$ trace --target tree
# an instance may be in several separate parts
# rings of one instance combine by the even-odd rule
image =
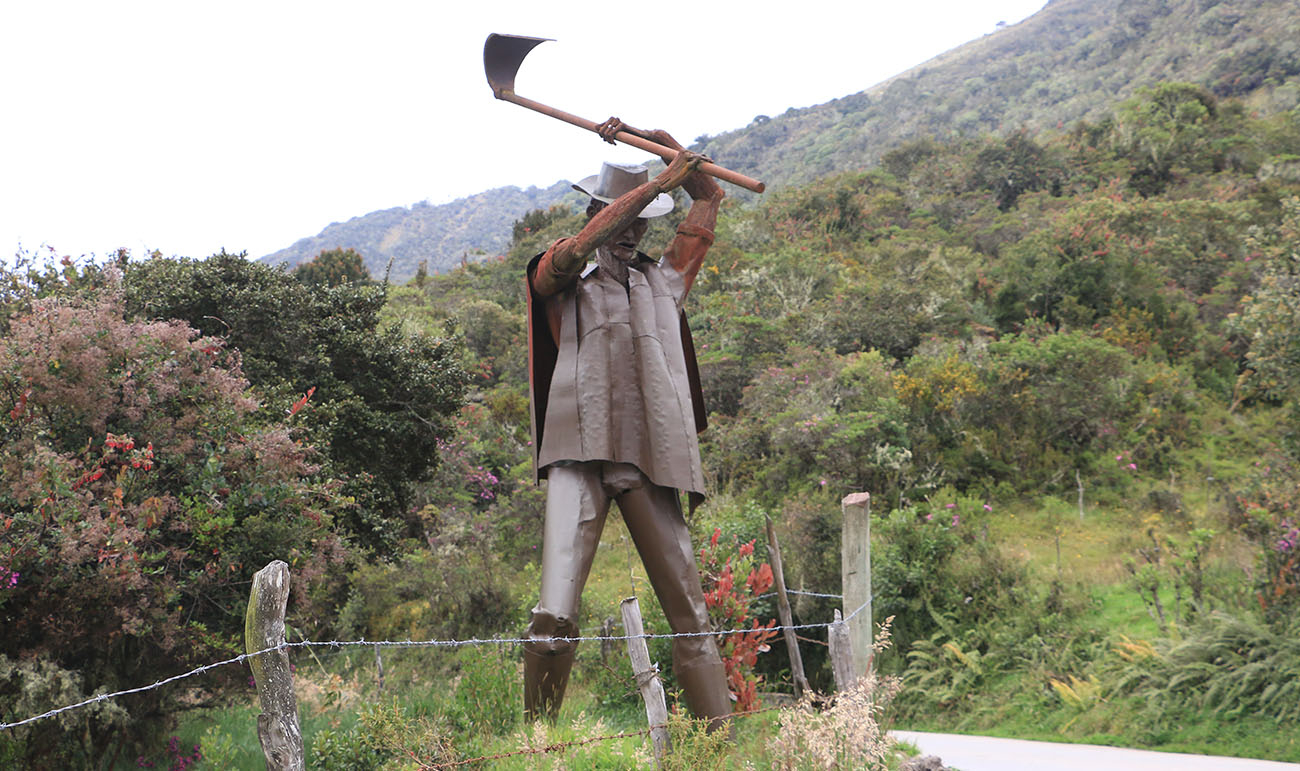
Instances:
[[[1229,317],[1229,329],[1249,341],[1246,363],[1237,383],[1236,403],[1249,399],[1261,399],[1285,405],[1288,411],[1288,446],[1294,457],[1300,457],[1300,197],[1293,196],[1283,201],[1283,214],[1276,226],[1250,238],[1255,254],[1269,257],[1260,288],[1242,301],[1242,313]]]
[[[1055,181],[1057,173],[1048,163],[1043,149],[1023,129],[1009,135],[1003,141],[991,143],[977,155],[973,181],[975,185],[993,192],[1000,210],[1005,212],[1014,207],[1019,197],[1022,193],[1041,189]]]
[[[293,275],[301,281],[308,284],[335,287],[346,284],[370,282],[371,278],[361,255],[350,248],[338,248],[322,252],[312,260],[301,264],[294,269]]]
[[[1217,103],[1213,95],[1200,86],[1189,83],[1161,83],[1154,87],[1142,87],[1137,90],[1137,96],[1120,104],[1116,112],[1114,135],[1117,148],[1135,163],[1129,186],[1144,196],[1158,195],[1173,181],[1176,165],[1201,170],[1213,165],[1214,154],[1208,152],[1211,126],[1217,115]]]
[[[148,318],[181,319],[207,335],[218,337],[240,352],[246,376],[266,401],[286,408],[306,396],[297,418],[308,439],[325,450],[325,474],[343,481],[345,491],[360,504],[342,521],[345,528],[367,548],[388,551],[410,530],[411,484],[425,477],[438,462],[438,442],[451,434],[449,418],[461,406],[466,380],[456,344],[451,338],[410,335],[378,323],[387,292],[383,286],[346,284],[335,287],[303,284],[287,272],[223,253],[204,261],[153,259],[130,266],[125,279],[128,312]]]

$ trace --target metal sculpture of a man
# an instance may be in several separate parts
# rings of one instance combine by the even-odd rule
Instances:
[[[580,600],[611,501],[617,504],[674,633],[708,633],[710,629],[699,574],[679,497],[685,491],[693,506],[703,497],[703,479],[696,433],[704,428],[704,414],[693,347],[682,306],[709,248],[723,192],[713,179],[695,170],[705,158],[687,151],[664,131],[642,132],[611,118],[598,131],[607,140],[618,131],[633,133],[680,151],[664,171],[651,180],[646,168],[605,164],[599,173],[574,186],[590,197],[587,223],[577,235],[558,240],[528,266],[530,379],[535,470],[547,483],[540,598],[532,612],[525,645],[525,712],[530,719],[557,716],[576,649],[577,628]],[[673,639],[673,671],[692,712],[718,726],[732,710],[724,672],[714,637],[704,634]],[[680,187],[692,198],[690,209],[660,262],[637,250],[649,220],[672,210],[670,191]]]

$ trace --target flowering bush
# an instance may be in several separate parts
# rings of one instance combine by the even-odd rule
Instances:
[[[1285,624],[1294,618],[1296,608],[1300,606],[1300,517],[1294,503],[1300,488],[1296,481],[1300,476],[1294,462],[1288,457],[1279,454],[1269,456],[1255,468],[1253,476],[1237,499],[1235,508],[1241,511],[1235,525],[1256,545],[1256,601],[1268,620]]]
[[[419,536],[411,516],[415,485],[435,469],[439,456],[437,443],[453,433],[449,418],[461,405],[465,383],[457,347],[446,334],[410,335],[379,320],[387,296],[384,285],[347,281],[333,287],[327,275],[310,284],[287,272],[225,252],[204,260],[150,259],[128,265],[122,283],[128,314],[179,319],[203,335],[217,336],[240,352],[240,371],[273,409],[265,422],[279,423],[288,409],[297,435],[320,450],[316,460],[325,476],[340,483],[340,491],[358,504],[340,513],[336,525],[354,545],[388,555],[406,538]],[[334,278],[360,277],[347,267]]]
[[[179,322],[128,322],[117,293],[107,291],[78,300],[35,300],[29,312],[13,317],[0,348],[0,484],[0,552],[6,561],[0,581],[4,634],[0,655],[22,660],[43,660],[76,675],[87,691],[139,685],[239,649],[248,576],[272,559],[286,559],[294,570],[295,626],[309,628],[330,610],[312,605],[327,569],[345,556],[329,525],[339,505],[331,488],[315,481],[310,447],[295,441],[281,424],[255,420],[259,408],[240,373],[238,357]],[[69,722],[40,722],[13,734],[29,757],[61,758],[76,767],[148,736],[149,721],[129,720],[126,730],[112,729],[88,713]],[[134,715],[167,714],[161,705],[177,692],[159,690],[120,700]],[[0,680],[0,702],[27,688],[22,669]]]
[[[736,538],[734,555],[720,546],[721,529],[715,529],[708,546],[700,549],[700,568],[705,580],[705,601],[715,630],[749,629],[728,634],[719,642],[729,688],[737,711],[746,712],[758,707],[757,687],[763,678],[753,671],[759,654],[769,650],[769,641],[776,637],[775,618],[763,625],[751,617],[750,608],[755,598],[772,588],[774,577],[769,563],[759,563],[754,556],[754,540],[742,544]],[[739,576],[744,576],[741,587],[736,584]]]

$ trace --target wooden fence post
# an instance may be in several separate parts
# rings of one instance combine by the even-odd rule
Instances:
[[[625,633],[628,637],[627,645],[634,675],[644,701],[657,763],[661,764],[671,748],[666,724],[668,717],[664,690],[657,673],[650,660],[647,643],[643,637],[644,630],[637,597],[631,597],[622,601],[621,610]]]
[[[855,682],[853,659],[853,648],[847,625],[843,621],[840,609],[834,609],[834,619],[828,630],[828,642],[833,674],[837,692],[847,691]]]
[[[765,518],[769,547],[769,558],[774,578],[778,601],[778,613],[790,659],[796,699],[812,692],[806,678],[796,633],[792,628],[793,622],[783,571],[783,567],[779,543],[770,516]]]
[[[304,771],[305,757],[287,651],[282,648],[249,659],[263,712],[258,717],[258,735],[264,754],[268,771]],[[245,644],[248,655],[286,643],[284,618],[289,593],[290,575],[286,562],[275,560],[254,575],[245,622]]]
[[[603,664],[607,664],[611,655],[615,653],[616,640],[606,638],[611,638],[615,636],[616,624],[614,617],[606,617],[600,628],[599,636],[602,638],[601,643],[601,656]]]
[[[853,673],[855,677],[865,674],[869,668],[873,642],[871,573],[870,558],[870,495],[866,491],[847,495],[842,501],[843,524],[842,535],[842,584],[844,611],[851,614],[857,611],[847,622],[852,648]]]

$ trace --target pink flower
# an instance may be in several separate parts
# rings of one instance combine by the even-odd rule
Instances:
[[[950,510],[955,508],[957,504],[953,503],[949,503],[947,504],[946,504],[945,508]]]
[[[982,508],[986,511],[990,512],[994,509],[993,508],[990,504],[985,503]]]
[[[1134,463],[1128,463],[1127,468],[1131,470],[1136,470],[1137,468],[1136,464]]]

